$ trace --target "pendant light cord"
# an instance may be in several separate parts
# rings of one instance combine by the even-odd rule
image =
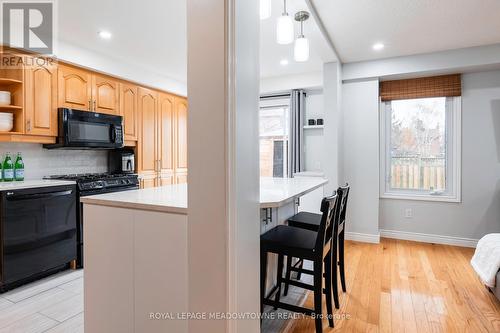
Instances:
[[[284,0],[284,7],[283,5],[284,10],[283,15],[288,15],[287,10],[286,4],[286,0]]]

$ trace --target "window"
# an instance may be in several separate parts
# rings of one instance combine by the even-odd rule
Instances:
[[[461,97],[434,97],[430,98],[403,99],[381,102],[381,198],[392,198],[460,202],[460,164],[461,140],[460,136],[461,104]]]
[[[288,153],[289,131],[289,101],[288,100],[276,100],[262,101],[259,113],[260,150],[260,177],[287,177],[288,173]]]

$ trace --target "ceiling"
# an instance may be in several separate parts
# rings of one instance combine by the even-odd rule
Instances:
[[[330,38],[339,54],[342,62],[351,62],[440,51],[445,50],[500,43],[500,0],[354,0],[310,0],[317,10]],[[373,44],[378,42],[385,43],[385,49],[376,53],[372,48]]]
[[[123,62],[181,81],[186,83],[187,71],[187,38],[186,15],[186,0],[172,0],[124,1],[102,0],[66,0],[58,2],[58,39],[76,46],[87,49]],[[110,40],[103,40],[98,37],[99,30],[106,30],[114,34]]]
[[[304,28],[304,34],[309,39],[310,47],[310,57],[309,61],[302,63],[295,62],[293,58],[293,44],[285,45],[276,44],[276,19],[283,13],[283,1],[272,0],[272,14],[271,18],[260,21],[260,58],[261,78],[296,74],[309,73],[323,70],[321,69],[324,62],[334,61],[335,57],[333,52],[329,47],[312,16],[306,22]],[[297,11],[304,10],[309,10],[304,0],[287,0],[287,6],[288,12],[292,17]],[[282,59],[287,59],[289,63],[286,67],[279,64]],[[295,33],[298,34],[300,25],[296,21],[295,28]]]

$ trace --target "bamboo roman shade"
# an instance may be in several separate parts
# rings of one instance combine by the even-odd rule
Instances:
[[[428,98],[431,97],[446,97],[461,96],[461,74],[455,74],[451,75],[448,75],[411,79],[387,81],[380,82],[380,96],[382,101],[386,101],[402,99]]]

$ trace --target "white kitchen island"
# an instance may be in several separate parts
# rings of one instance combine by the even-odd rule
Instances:
[[[85,329],[94,333],[107,332],[188,332],[187,321],[181,314],[188,312],[187,296],[188,292],[187,213],[187,185],[184,184],[98,195],[81,198],[84,208],[84,275]],[[297,198],[323,186],[328,181],[317,177],[288,179],[268,178],[261,178],[260,204],[262,209],[261,233],[284,221],[297,211]]]

